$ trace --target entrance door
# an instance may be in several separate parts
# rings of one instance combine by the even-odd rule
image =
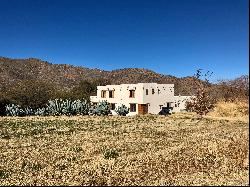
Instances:
[[[143,115],[148,113],[148,105],[146,104],[138,104],[138,114],[142,114]]]

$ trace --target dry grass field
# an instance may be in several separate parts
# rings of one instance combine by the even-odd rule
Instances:
[[[108,116],[104,117],[89,116],[67,117],[0,117],[0,185],[7,185],[249,185],[249,121],[243,120],[209,117],[201,119],[191,113],[184,113],[167,116],[150,115],[131,117]]]

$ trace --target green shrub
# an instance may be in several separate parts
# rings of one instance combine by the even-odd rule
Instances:
[[[10,105],[6,105],[6,115],[9,116],[23,116],[25,115],[25,111],[18,105],[12,104],[8,104]]]
[[[65,100],[59,99],[55,99],[53,100],[49,100],[49,102],[46,108],[48,115],[53,115],[57,116],[62,115],[76,115],[78,114],[83,115],[87,115],[89,111],[89,105],[85,99],[81,100],[77,100],[73,101],[67,99]]]
[[[47,83],[42,81],[30,80],[24,80],[18,82],[12,86],[11,86],[6,90],[6,94],[8,97],[11,103],[21,105],[19,106],[26,107],[30,107],[34,109],[40,108],[45,106],[48,100],[53,97],[55,90],[55,89],[52,83]]]
[[[91,115],[96,115],[100,116],[107,115],[111,114],[110,105],[107,101],[101,101],[103,102],[99,102],[96,106],[91,106],[89,113]]]
[[[122,116],[126,116],[129,112],[129,108],[122,104],[122,105],[117,107],[117,109],[115,109],[115,111],[118,115]]]
[[[73,101],[72,104],[72,112],[73,114],[88,115],[89,111],[89,105],[87,101],[88,100],[83,99],[82,101],[78,99],[78,100]]]
[[[20,105],[12,104],[6,105],[5,109],[7,117],[8,116],[28,116],[35,115],[44,116],[51,115],[55,116],[66,115],[78,115],[76,114],[83,115],[87,115],[89,112],[89,105],[87,101],[85,99],[72,101],[67,99],[65,100],[59,99],[55,99],[53,100],[49,100],[47,106],[42,108],[33,109],[30,107],[26,107],[23,109]]]
[[[0,116],[4,116],[7,115],[6,112],[6,105],[10,104],[11,103],[7,98],[5,95],[0,93]]]
[[[49,115],[58,116],[63,114],[63,111],[64,107],[63,100],[61,99],[56,99],[52,100],[49,100],[47,105],[46,110],[47,110]],[[64,111],[65,112],[66,112],[66,108]]]
[[[40,116],[44,116],[48,115],[48,113],[47,109],[43,107],[44,108],[38,108],[35,112],[34,114]]]

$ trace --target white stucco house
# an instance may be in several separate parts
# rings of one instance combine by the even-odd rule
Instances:
[[[105,100],[111,104],[111,110],[112,114],[116,115],[114,109],[119,106],[123,104],[129,108],[130,108],[130,112],[126,116],[141,114],[158,114],[164,110],[169,109],[173,112],[179,112],[185,110],[185,102],[190,99],[191,96],[174,96],[174,84],[168,84],[146,83],[139,83],[137,84],[125,84],[115,85],[97,86],[97,96],[90,96],[90,101],[93,103],[97,103]]]

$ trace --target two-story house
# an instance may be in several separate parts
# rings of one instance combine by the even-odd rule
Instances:
[[[115,115],[114,109],[119,106],[123,104],[131,109],[128,115],[145,114],[149,113],[154,114],[158,114],[164,108],[171,108],[173,112],[178,112],[185,109],[185,101],[191,97],[189,96],[174,96],[174,84],[168,84],[146,83],[140,83],[136,84],[127,84],[115,85],[97,86],[97,96],[90,96],[90,100],[93,104],[101,101],[105,101],[105,100],[109,102],[111,106],[111,112]]]

